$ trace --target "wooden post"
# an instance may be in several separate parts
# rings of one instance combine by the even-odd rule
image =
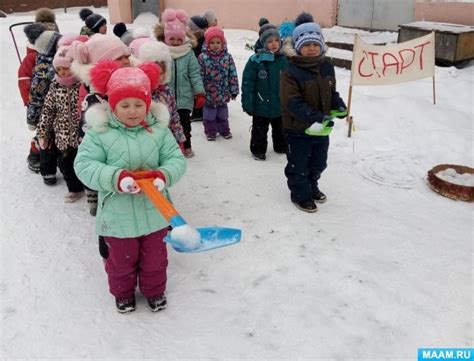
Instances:
[[[436,104],[436,99],[435,84],[435,77],[433,74],[433,102],[435,106]]]
[[[346,121],[347,121],[349,126],[348,133],[348,137],[351,137],[352,129],[352,116],[350,115],[351,109],[352,95],[352,91],[353,87],[354,86],[350,85],[348,99],[347,116]]]
[[[350,116],[347,118],[349,119],[348,122],[348,137],[350,138],[352,133],[353,123],[353,118],[354,117]]]

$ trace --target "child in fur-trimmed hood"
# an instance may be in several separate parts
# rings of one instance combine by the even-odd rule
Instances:
[[[58,50],[53,60],[55,75],[54,79],[50,86],[43,105],[37,131],[37,135],[41,151],[41,157],[46,150],[47,156],[50,161],[48,165],[48,174],[55,174],[58,166],[67,185],[68,193],[65,197],[65,203],[71,203],[76,201],[84,195],[84,188],[74,172],[73,164],[77,151],[79,140],[79,128],[80,114],[77,106],[80,83],[78,78],[73,75],[70,68],[72,59],[68,53],[69,45],[62,45]]]
[[[155,62],[160,68],[161,72],[159,85],[152,93],[152,99],[155,101],[160,101],[166,105],[170,114],[170,118],[169,127],[181,149],[184,151],[184,143],[186,139],[183,128],[180,122],[180,118],[177,110],[175,97],[168,84],[171,76],[172,64],[172,60],[168,46],[165,44],[154,40],[146,43],[141,46],[139,50],[139,60],[143,62]]]
[[[90,78],[90,71],[95,64],[102,60],[107,59],[118,62],[122,66],[130,66],[130,59],[131,51],[119,38],[110,35],[96,34],[89,38],[88,42],[74,41],[70,47],[70,53],[73,58],[71,68],[74,74],[80,79],[83,84],[81,86],[78,106],[80,107],[81,115],[80,140],[87,129],[84,118],[85,113],[89,107],[95,104],[105,102],[106,96],[97,92],[91,85]],[[92,216],[95,216],[97,211],[97,191],[86,188],[87,202],[89,206],[89,211]],[[100,243],[101,254],[104,258],[107,256],[105,243]]]
[[[162,15],[164,38],[165,42],[168,46],[171,54],[172,62],[171,78],[169,83],[172,91],[174,92],[181,124],[184,130],[186,138],[184,145],[185,156],[189,158],[194,156],[194,152],[191,145],[191,131],[190,116],[193,108],[202,108],[205,102],[205,93],[201,77],[199,64],[192,50],[192,46],[187,37],[186,32],[188,17],[184,10],[167,8]]]
[[[99,205],[96,223],[96,233],[104,237],[108,247],[109,255],[105,262],[110,292],[115,297],[117,312],[126,313],[136,310],[135,291],[137,283],[141,292],[146,298],[151,311],[156,312],[166,307],[166,272],[168,263],[166,245],[163,239],[167,233],[169,224],[149,201],[134,180],[134,171],[146,171],[157,189],[168,196],[167,188],[175,184],[185,172],[186,162],[168,126],[169,113],[163,104],[152,103],[151,92],[159,85],[160,71],[155,63],[147,63],[134,67],[122,67],[112,60],[105,60],[98,63],[91,71],[91,83],[98,91],[108,96],[108,104],[96,104],[86,112],[86,120],[91,127],[81,143],[74,165],[77,176],[86,186],[99,191]]]

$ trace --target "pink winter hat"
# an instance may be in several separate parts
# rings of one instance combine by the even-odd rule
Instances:
[[[219,27],[218,26],[214,26],[207,29],[205,33],[205,42],[208,46],[210,41],[210,40],[214,38],[219,38],[221,41],[223,45],[224,43],[225,45],[226,41],[223,30]]]
[[[131,56],[131,51],[120,39],[115,36],[106,35],[98,33],[91,36],[87,42],[74,41],[71,45],[71,55],[76,61],[82,64],[95,64],[104,59],[115,60],[123,56]]]
[[[154,63],[146,63],[142,64],[137,67],[122,67],[116,62],[112,60],[103,60],[95,65],[90,72],[91,82],[94,87],[99,93],[108,95],[108,101],[113,111],[119,101],[126,98],[136,98],[141,99],[146,103],[147,113],[150,107],[152,90],[156,89],[159,85],[160,69],[158,65]]]
[[[162,15],[162,20],[164,23],[164,30],[165,42],[168,43],[170,38],[175,38],[180,39],[184,41],[186,34],[186,25],[188,21],[188,17],[185,11],[180,9],[176,10],[171,8],[167,8]]]
[[[151,38],[149,31],[145,28],[137,28],[133,30],[133,37],[135,39],[131,41],[129,45],[130,48],[133,56],[137,58],[139,57],[140,48],[146,43],[151,41],[155,41],[157,40]]]
[[[58,50],[57,50],[53,60],[53,66],[55,69],[58,67],[70,68],[72,63],[73,59],[70,52],[70,45],[75,41],[84,42],[88,40],[87,36],[72,34],[64,34],[58,42]]]
[[[61,46],[57,51],[53,59],[53,66],[56,70],[58,67],[69,68],[71,67],[72,60],[73,60],[69,53],[69,46]]]

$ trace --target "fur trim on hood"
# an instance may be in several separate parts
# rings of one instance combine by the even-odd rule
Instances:
[[[298,56],[298,55],[293,45],[291,36],[286,38],[282,39],[282,51],[285,56],[289,58],[296,56]]]
[[[165,42],[164,29],[164,25],[157,23],[154,28],[153,31],[154,35],[157,40],[161,42]]]
[[[97,103],[89,108],[86,112],[84,116],[85,121],[88,127],[98,133],[104,133],[108,128],[108,124],[109,120],[107,114],[107,110],[110,109],[109,105],[106,103]]]
[[[71,65],[71,69],[73,73],[76,77],[80,79],[81,82],[85,83],[85,85],[90,86],[91,84],[90,74],[89,74],[91,69],[93,68],[95,64],[83,64],[75,60],[74,60]],[[132,56],[130,56],[129,59],[132,67],[135,67],[140,64],[139,60]]]
[[[56,19],[55,16],[55,14],[51,9],[47,8],[41,8],[37,10],[35,16],[35,21],[38,22],[47,22],[54,23]]]
[[[153,41],[154,42],[149,42],[143,45],[140,50],[140,62],[150,62],[148,61],[156,62],[165,62],[165,69],[161,69],[160,82],[162,84],[168,83],[171,77],[172,57],[171,59],[170,51],[167,45],[161,42]]]
[[[110,106],[106,103],[99,103],[92,106],[86,111],[85,115],[85,119],[87,126],[94,131],[98,133],[102,133],[108,130],[109,118],[107,111],[110,111]],[[152,116],[156,119],[157,123],[160,128],[164,128],[168,127],[170,116],[167,106],[160,102],[152,102],[150,108],[150,112]],[[147,114],[147,119],[149,116]]]
[[[193,34],[198,42],[200,39],[204,39],[205,38],[204,34],[205,36],[205,31],[200,29],[199,30],[193,31]]]
[[[168,127],[170,118],[170,114],[166,105],[161,102],[154,102],[152,101],[150,108],[151,113],[156,119],[160,128],[164,128]]]
[[[198,40],[194,33],[190,30],[187,30],[186,35],[187,39],[190,43],[192,47],[192,48],[196,48],[198,44]],[[186,43],[186,40],[185,41]]]
[[[72,73],[84,83],[88,86],[91,84],[90,76],[89,73],[91,69],[94,65],[90,64],[83,64],[75,60],[71,63],[71,67]]]

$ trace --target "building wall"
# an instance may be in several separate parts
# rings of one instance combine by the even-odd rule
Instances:
[[[258,20],[262,17],[266,17],[273,23],[278,24],[285,20],[292,20],[302,11],[310,12],[321,26],[330,27],[337,24],[338,6],[338,0],[218,0],[159,0],[164,9],[168,7],[185,9],[190,16],[204,13],[208,9],[213,9],[216,13],[221,27],[228,28],[258,30]],[[470,1],[436,0],[416,0],[413,21],[423,20],[428,21],[446,22],[470,25],[474,25],[474,3]],[[132,23],[131,0],[108,0],[110,20],[112,24],[122,21],[126,23]]]
[[[219,21],[219,25],[225,28],[232,28],[258,30],[258,22],[261,17],[265,17],[273,23],[278,24],[286,19],[293,20],[300,11],[310,12],[319,23],[324,27],[329,27],[336,24],[337,8],[337,0],[297,0],[295,1],[287,0],[201,0],[164,0],[164,7],[179,8],[185,9],[188,15],[202,15],[207,9],[213,9],[216,13]],[[110,22],[115,23],[120,21],[131,22],[130,4],[130,0],[108,0],[110,16]]]
[[[165,0],[166,7],[183,8],[191,15],[201,14],[208,9],[212,9],[216,12],[220,25],[227,28],[240,28],[245,29],[258,30],[258,22],[261,17],[269,19],[271,23],[278,24],[285,20],[292,20],[302,11],[306,11],[312,14],[317,22],[324,27],[330,27],[336,24],[337,8],[337,0],[298,0],[294,1],[284,0],[202,0],[198,1],[194,0]]]
[[[6,13],[21,12],[32,11],[42,7],[47,7],[52,9],[59,8],[64,8],[65,4],[68,7],[91,6],[99,7],[107,5],[107,0],[0,0],[0,9]]]
[[[430,21],[451,23],[474,26],[474,3],[470,2],[436,1],[418,1],[415,5],[414,21]]]

